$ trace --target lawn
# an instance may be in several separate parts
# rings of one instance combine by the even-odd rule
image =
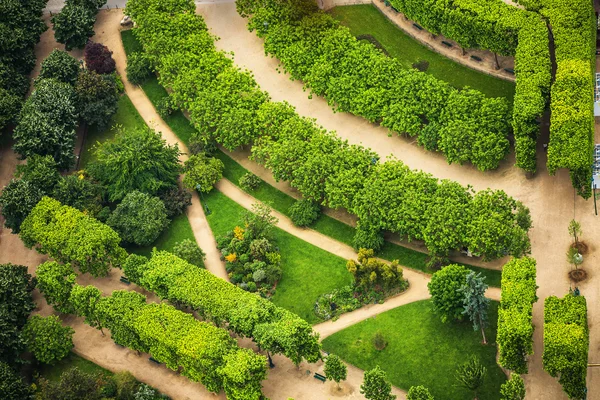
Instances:
[[[442,323],[432,310],[430,299],[406,305],[381,314],[352,326],[324,339],[323,346],[326,351],[337,354],[347,362],[366,370],[373,368],[378,365],[385,370],[391,383],[407,391],[413,385],[425,385],[436,399],[470,400],[474,398],[472,393],[456,385],[455,372],[457,366],[475,354],[487,369],[483,388],[479,396],[480,400],[499,400],[500,385],[507,379],[495,361],[496,351],[495,341],[498,302],[492,302],[489,315],[490,326],[486,331],[488,345],[481,345],[481,332],[473,330],[471,323]],[[388,343],[382,351],[376,350],[372,343],[376,332],[380,332]]]
[[[74,367],[78,367],[81,371],[88,373],[98,373],[108,377],[114,374],[110,371],[105,369],[92,362],[85,359],[72,352],[70,352],[68,356],[65,358],[52,365],[41,364],[38,370],[41,376],[52,382],[59,382],[61,374]]]
[[[394,24],[387,19],[374,5],[366,5],[339,6],[330,10],[331,15],[349,28],[353,35],[371,35],[384,47],[391,56],[399,60],[404,66],[408,68],[418,61],[426,61],[430,63],[426,72],[459,88],[469,86],[480,91],[489,96],[496,97],[506,97],[512,105],[515,88],[514,83],[497,78],[481,73],[457,63],[431,50],[406,34]]]
[[[273,303],[295,313],[308,322],[312,324],[320,321],[313,311],[314,304],[318,296],[322,294],[351,283],[352,278],[345,265],[346,260],[310,244],[276,227],[274,237],[276,243],[280,250],[283,271],[281,280],[277,284],[276,293],[272,298]],[[209,224],[216,237],[223,235],[237,225],[241,225],[244,208],[218,191],[214,191],[204,196],[204,203],[211,209],[211,214],[207,216]]]

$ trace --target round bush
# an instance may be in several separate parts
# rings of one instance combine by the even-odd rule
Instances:
[[[183,179],[183,186],[192,190],[198,190],[204,193],[210,192],[213,188],[213,187],[222,177],[224,166],[223,162],[220,160],[215,158],[209,157],[204,153],[200,153],[191,156],[185,163],[185,175]]]
[[[127,64],[126,71],[127,79],[133,84],[139,85],[151,76],[152,72],[151,66],[150,62],[143,52],[134,52],[128,56],[127,60]]]
[[[239,180],[239,186],[245,191],[250,191],[256,189],[261,182],[261,179],[257,176],[249,172],[246,172]]]
[[[320,213],[320,209],[319,205],[309,200],[303,199],[298,201],[293,205],[289,209],[289,215],[293,223],[297,226],[307,226],[313,223],[319,217]]]
[[[100,43],[90,42],[86,44],[84,51],[84,57],[87,68],[99,74],[109,74],[115,71],[116,67],[116,63],[112,57],[112,53],[107,47]]]
[[[353,239],[353,247],[357,250],[362,248],[367,249],[371,249],[375,251],[379,250],[383,247],[384,241],[383,235],[380,231],[373,229],[364,229],[358,223],[355,235]]]
[[[205,254],[199,247],[196,242],[189,239],[184,239],[173,247],[172,253],[191,264],[192,264],[201,268],[205,268],[204,262]]]
[[[452,264],[443,268],[439,271],[433,274],[431,280],[428,284],[428,288],[432,298],[432,301],[435,312],[441,317],[442,322],[446,322],[456,320],[462,320],[464,317],[463,313],[464,307],[463,301],[464,297],[463,293],[459,290],[465,283],[469,270],[461,265]]]
[[[41,68],[38,80],[49,78],[57,79],[59,81],[73,85],[76,83],[80,69],[80,64],[78,60],[66,52],[61,50],[55,49],[50,54],[41,64]]]

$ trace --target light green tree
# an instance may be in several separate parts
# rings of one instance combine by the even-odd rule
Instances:
[[[364,395],[367,400],[395,400],[396,396],[391,393],[391,384],[388,382],[386,373],[378,366],[364,373],[364,379],[359,392]]]
[[[337,385],[338,391],[340,388],[340,381],[345,380],[347,376],[347,367],[338,356],[334,354],[330,354],[325,360],[324,369],[325,377],[329,380],[335,381]]]
[[[526,392],[524,382],[522,378],[518,374],[512,373],[509,380],[502,384],[500,390],[501,400],[524,400]]]
[[[72,338],[75,331],[70,327],[62,325],[58,317],[54,316],[42,317],[38,315],[34,315],[28,321],[24,328],[23,333],[29,349],[37,360],[46,364],[51,364],[62,359],[67,356],[70,351],[74,346]]]

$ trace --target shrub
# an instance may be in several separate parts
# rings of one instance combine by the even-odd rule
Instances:
[[[189,239],[185,239],[173,246],[173,254],[186,261],[191,264],[201,268],[205,268],[204,262],[205,254],[200,248],[196,242]]]
[[[408,287],[408,282],[403,277],[403,271],[396,259],[390,263],[383,262],[374,257],[374,250],[360,249],[358,253],[358,261],[350,260],[347,263],[347,269],[353,275],[355,287],[359,290],[365,292],[372,290],[385,293],[390,293],[393,291],[402,291]]]
[[[183,179],[183,185],[187,188],[193,190],[198,190],[202,192],[207,193],[211,191],[213,187],[222,177],[224,166],[223,162],[216,158],[207,157],[205,153],[200,153],[193,155],[185,162],[184,167],[185,175]]]
[[[191,205],[191,194],[189,191],[182,189],[178,186],[164,190],[157,195],[164,203],[168,218],[173,218],[184,213],[189,205]]]
[[[147,246],[153,243],[167,226],[169,222],[164,204],[160,199],[138,191],[133,191],[126,196],[113,212],[107,221],[107,225],[116,230],[125,242],[135,244],[141,246]]]
[[[373,338],[373,346],[374,346],[376,350],[380,351],[384,349],[387,345],[388,344],[384,337],[382,333],[378,331],[379,332],[376,332]]]
[[[128,371],[120,371],[114,375],[114,379],[116,383],[117,387],[117,393],[116,400],[134,400],[134,397],[140,386],[140,382]]]
[[[142,52],[135,52],[128,55],[127,60],[127,65],[126,69],[127,79],[130,83],[137,85],[142,83],[152,75],[152,70],[150,62],[147,56]]]
[[[190,138],[188,142],[188,148],[191,154],[193,155],[201,153],[205,153],[207,156],[212,157],[218,149],[217,144],[214,139],[195,133]]]
[[[463,297],[463,293],[459,290],[466,282],[466,278],[469,272],[464,266],[453,264],[443,268],[432,275],[431,280],[428,284],[428,288],[432,298],[432,303],[434,310],[440,317],[443,323],[456,320],[462,320],[464,316],[463,312],[464,308]]]
[[[423,386],[419,385],[419,386],[411,386],[407,394],[407,400],[434,400],[434,398],[430,393],[428,389]]]
[[[246,172],[245,174],[240,177],[239,182],[238,182],[241,189],[245,191],[251,191],[255,189],[259,186],[262,181],[259,177],[250,172]]]
[[[75,208],[97,218],[103,208],[102,203],[105,191],[103,186],[87,178],[82,174],[78,175],[68,175],[60,178],[53,192],[52,197],[64,204]]]
[[[8,400],[31,399],[33,395],[33,389],[24,382],[20,375],[7,364],[3,362],[0,362],[0,398],[6,399]]]
[[[0,205],[5,226],[11,229],[13,233],[19,233],[21,225],[31,211],[43,196],[43,192],[32,184],[24,180],[18,180],[12,179],[3,189],[0,195]]]
[[[52,193],[56,185],[60,181],[61,177],[58,171],[56,163],[52,156],[48,155],[45,156],[33,155],[28,158],[26,164],[17,165],[16,168],[15,177],[28,182],[41,191],[44,195],[48,195]]]
[[[144,256],[136,254],[130,254],[127,258],[123,264],[123,271],[127,278],[132,282],[139,283],[144,271],[144,265],[148,262],[148,258]]]
[[[116,68],[115,60],[112,57],[112,53],[107,47],[100,43],[89,41],[86,45],[84,51],[84,57],[86,68],[99,74],[110,74],[114,72]]]
[[[75,85],[81,66],[78,60],[66,52],[58,49],[55,49],[42,61],[40,73],[37,79],[40,80],[48,78],[51,79],[55,79],[61,82],[71,85]]]
[[[366,229],[364,228],[358,223],[355,235],[353,239],[353,246],[355,249],[366,248],[376,251],[380,250],[384,244],[384,239],[383,235],[379,230],[373,229]]]
[[[526,392],[524,382],[522,378],[518,374],[512,373],[510,375],[510,379],[503,383],[500,389],[501,400],[524,400]]]
[[[294,224],[294,225],[302,227],[310,225],[317,220],[320,214],[320,209],[319,205],[309,200],[303,199],[295,202],[288,210],[290,218]]]
[[[78,367],[74,367],[62,373],[58,382],[51,382],[41,378],[39,384],[40,389],[39,394],[42,400],[61,399],[74,399],[101,400],[102,398],[100,391],[102,380],[99,374],[83,372]]]

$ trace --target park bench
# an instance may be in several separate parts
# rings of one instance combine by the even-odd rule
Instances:
[[[151,358],[150,356],[149,361],[154,363],[158,365],[162,365],[160,364],[162,363],[152,357]]]
[[[123,276],[120,277],[120,282],[121,282],[127,285],[130,285],[131,282],[125,277]]]
[[[479,57],[474,55],[471,55],[470,58],[475,61],[480,62],[483,60]]]
[[[504,72],[505,71],[510,74],[514,75],[515,73],[514,69],[508,68],[504,68]]]
[[[315,373],[314,376],[314,378],[319,380],[323,382],[323,384],[326,380],[326,377],[318,373]]]
[[[411,24],[414,25],[412,26],[418,30],[422,31],[424,29],[421,26],[415,23]]]
[[[449,42],[445,41],[440,42],[445,46],[450,48],[453,47],[453,44]]]

